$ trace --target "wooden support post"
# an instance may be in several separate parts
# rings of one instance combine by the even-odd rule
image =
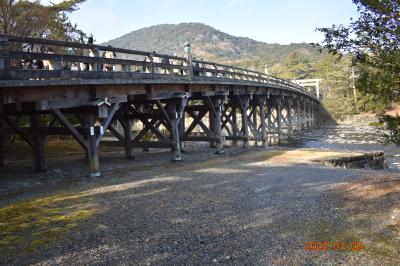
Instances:
[[[209,123],[209,127],[211,132],[214,132],[215,123],[214,119],[215,119],[214,115],[212,114],[212,110],[209,110],[208,115]],[[216,148],[216,142],[215,140],[211,140],[210,143],[210,148]]]
[[[254,143],[257,148],[258,144],[257,142],[258,136],[258,132],[257,128],[258,130],[257,119],[257,105],[255,101],[252,107],[253,109],[253,117],[252,117],[254,128],[254,132],[255,134],[254,139]]]
[[[272,132],[273,128],[272,123],[272,109],[273,105],[272,104],[272,100],[269,100],[267,104],[267,113],[266,113],[268,124],[267,123],[268,133],[268,144],[271,145],[272,145]]]
[[[238,145],[237,136],[238,138],[238,133],[237,112],[237,108],[236,103],[232,102],[232,107],[231,105],[232,111],[232,132],[234,139],[232,141],[232,145],[233,147],[237,147]]]
[[[46,167],[44,153],[44,137],[40,132],[39,128],[41,127],[41,115],[36,113],[32,114],[31,115],[31,131],[33,147],[33,166],[34,172],[44,172],[46,171]]]
[[[97,139],[97,135],[96,131],[94,127],[96,120],[96,113],[91,110],[87,110],[85,113],[85,128],[88,129],[86,140],[87,140],[87,152],[89,168],[89,176],[92,177],[100,177],[99,159],[98,148],[98,147],[96,143]]]
[[[316,116],[317,112],[317,109],[318,107],[316,103],[314,102],[312,106],[313,116],[312,115],[313,121],[313,126],[314,128],[318,126],[317,115]]]
[[[267,140],[267,136],[266,119],[266,109],[265,111],[266,103],[266,96],[262,95],[264,96],[259,96],[260,117],[261,123],[261,131],[262,147],[265,148],[268,146]]]
[[[304,128],[307,129],[308,129],[308,120],[307,105],[306,101],[305,100],[301,102],[303,102],[303,119],[302,119],[304,124]]]
[[[297,99],[296,106],[296,118],[297,116],[296,120],[297,128],[299,135],[301,135],[302,129],[302,116],[301,112],[302,114],[301,105],[301,99]]]
[[[276,120],[277,118],[277,122],[278,140],[278,144],[280,144],[282,140],[282,103],[281,99],[276,98],[276,105],[277,115]]]
[[[178,107],[177,109],[177,104],[182,104],[180,99],[176,99],[168,101],[167,105],[167,109],[170,120],[171,132],[170,130],[171,148],[171,161],[174,162],[178,162],[182,161],[180,146],[179,130],[179,126],[180,114],[176,110],[180,108]]]
[[[133,134],[132,130],[133,124],[133,120],[129,118],[125,119],[123,128],[124,130],[125,154],[125,158],[129,160],[131,160],[135,159],[134,155],[133,154],[133,149],[132,145],[130,145],[134,137]]]
[[[185,133],[185,127],[186,129],[185,122],[185,111],[183,111],[182,114],[182,116],[179,122],[179,139],[182,139],[182,137]],[[181,153],[185,153],[185,145],[184,141],[180,140],[182,141],[179,142],[180,144]]]
[[[249,146],[249,132],[248,117],[247,112],[249,105],[249,99],[247,96],[243,97],[239,96],[239,99],[241,104],[242,114],[241,112],[242,122],[242,131],[244,140],[243,141],[243,146],[244,148],[248,148]]]
[[[224,154],[223,146],[222,125],[221,116],[223,105],[223,101],[224,100],[219,97],[214,97],[211,102],[212,106],[212,110],[210,110],[211,117],[213,117],[212,122],[213,120],[213,125],[212,132],[213,132],[216,139],[215,143],[216,153],[217,154]]]
[[[292,109],[292,100],[293,99],[289,98],[287,100],[287,111],[288,127],[288,137],[293,137],[293,126]]]

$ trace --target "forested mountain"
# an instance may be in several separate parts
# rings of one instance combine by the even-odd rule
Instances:
[[[250,67],[262,70],[265,64],[271,65],[283,63],[288,57],[294,54],[309,61],[317,61],[321,56],[320,52],[307,43],[299,43],[287,45],[275,44],[269,44],[257,41],[244,37],[236,37],[220,31],[210,26],[199,23],[183,23],[179,24],[165,24],[152,26],[140,29],[105,43],[117,47],[149,51],[157,50],[158,52],[163,53],[184,55],[184,43],[187,39],[191,42],[194,56],[208,60],[212,60],[220,62],[229,63]]]
[[[269,74],[286,79],[308,79],[317,78],[322,79],[321,89],[324,96],[323,104],[332,116],[337,117],[357,111],[381,110],[385,106],[371,100],[371,95],[365,94],[355,94],[352,85],[352,78],[351,57],[345,56],[340,61],[337,56],[320,51],[308,43],[299,43],[286,45],[276,44],[269,44],[244,37],[236,37],[220,31],[210,26],[199,23],[183,23],[179,24],[166,24],[151,26],[137,30],[105,43],[112,46],[137,50],[152,51],[156,50],[160,53],[173,54],[184,56],[184,44],[186,40],[190,40],[194,56],[198,58],[250,68],[259,71],[264,71],[265,64],[269,64]]]

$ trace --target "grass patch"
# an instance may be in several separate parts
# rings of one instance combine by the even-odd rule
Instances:
[[[374,127],[376,127],[380,128],[384,126],[384,124],[380,122],[371,122],[367,125]]]
[[[26,254],[48,245],[64,237],[68,231],[78,226],[78,224],[93,215],[95,212],[94,206],[88,196],[76,195],[69,193],[59,193],[55,195],[20,201],[6,206],[0,209],[0,251],[0,258],[7,256],[12,256],[18,254]]]

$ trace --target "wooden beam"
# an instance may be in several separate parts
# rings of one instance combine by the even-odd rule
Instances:
[[[29,144],[33,149],[34,145],[30,137],[25,133],[24,132],[20,127],[5,114],[0,113],[0,118],[13,130],[16,134],[21,136],[23,140]]]
[[[211,137],[211,136],[213,137],[214,135],[211,130],[207,128],[207,127],[201,120],[201,119],[200,115],[196,115],[194,112],[189,110],[187,113],[193,118],[196,122],[203,130],[206,135]]]
[[[164,107],[160,101],[161,100],[156,100],[156,104],[157,106],[164,116],[164,117],[169,125],[173,124],[172,123],[171,118],[170,120],[169,116],[166,111]]]
[[[135,142],[138,141],[147,134],[150,130],[150,126],[148,124],[144,124],[145,126],[136,136],[133,141]],[[157,119],[153,119],[148,123],[153,124],[157,122]]]
[[[141,148],[171,148],[171,142],[153,141],[139,141],[135,142],[131,142],[127,145],[131,148],[136,148],[134,147]]]
[[[152,133],[153,131],[153,133],[159,140],[164,142],[168,142],[168,138],[162,134],[159,130],[159,129],[154,126],[155,123],[150,123],[148,120],[144,119],[139,120],[147,127],[149,128]]]
[[[126,140],[125,139],[111,124],[108,128],[108,129],[121,143],[125,143]]]
[[[88,143],[84,138],[78,131],[70,122],[61,112],[59,109],[53,109],[53,111],[55,115],[61,122],[66,128],[68,128],[72,135],[84,149],[87,149],[88,147]]]
[[[196,115],[194,112],[194,111],[191,110],[187,112],[193,119],[193,120],[183,135],[183,137],[185,137],[189,135],[198,124],[198,121],[202,119],[208,111],[206,110],[198,111],[200,112]]]
[[[120,103],[115,103],[111,110],[109,115],[105,121],[104,122],[102,126],[103,130],[101,130],[99,135],[96,140],[96,145],[99,146],[101,140],[109,126],[113,120],[114,118],[115,113],[119,110],[120,106],[121,106]]]
[[[202,142],[208,142],[212,140],[217,140],[217,138],[216,137],[200,136],[185,136],[187,137],[183,137],[180,139],[185,141]]]

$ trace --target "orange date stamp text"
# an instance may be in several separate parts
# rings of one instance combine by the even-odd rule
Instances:
[[[305,250],[310,251],[361,251],[365,248],[362,242],[354,241],[355,242],[334,241],[329,242],[327,241],[309,241],[304,243],[304,246]]]

